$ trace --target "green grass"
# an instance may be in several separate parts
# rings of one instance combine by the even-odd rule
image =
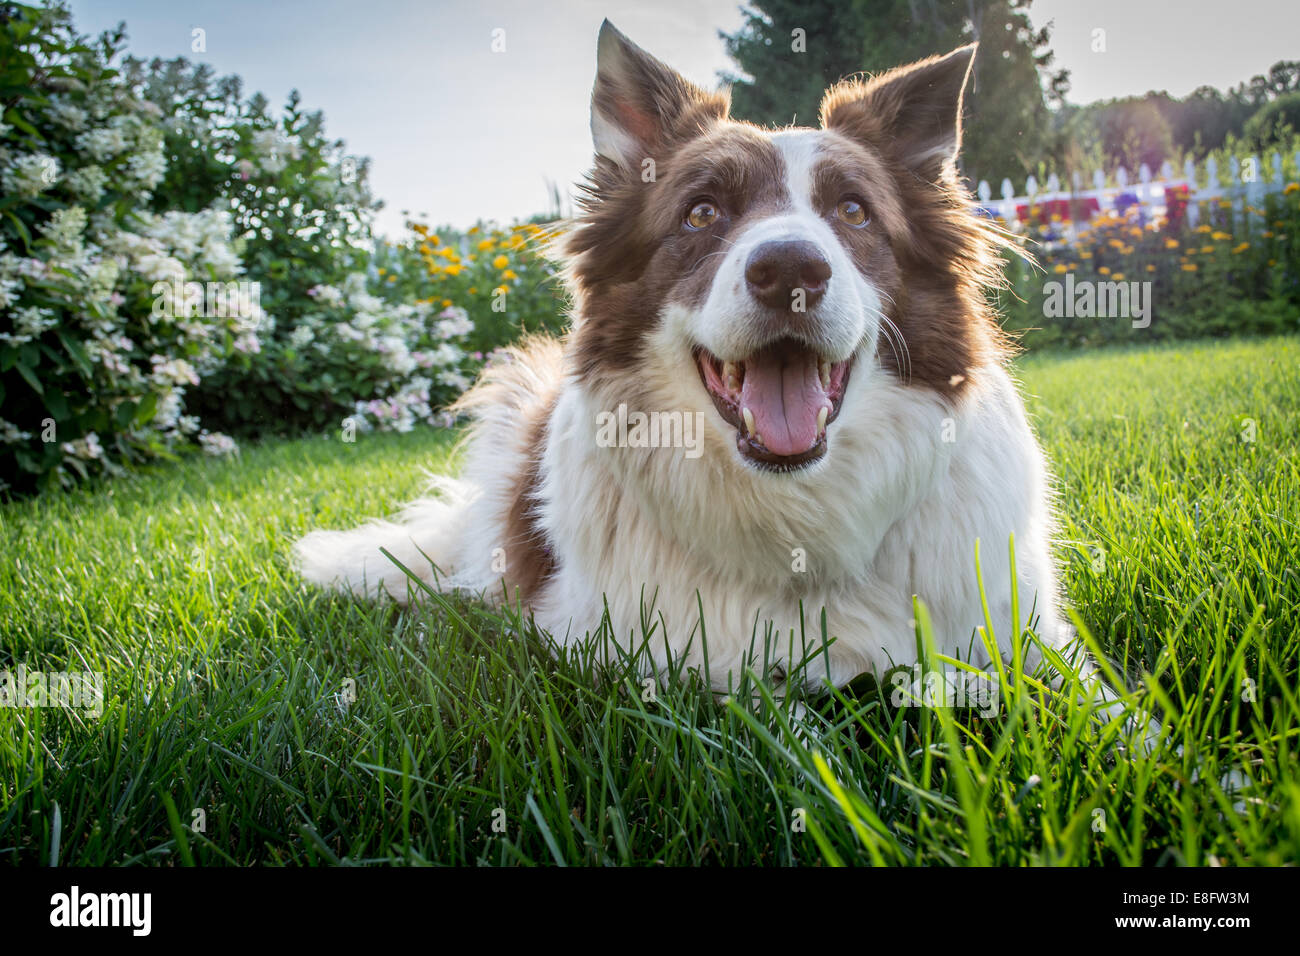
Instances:
[[[420,489],[419,465],[450,466],[445,435],[365,436],[353,446],[320,438],[247,447],[240,462],[194,461],[127,481],[0,506],[0,668],[104,671],[108,697],[101,717],[65,710],[0,708],[0,859],[23,864],[183,863],[564,863],[1275,864],[1300,859],[1300,775],[1297,771],[1300,511],[1300,339],[1278,339],[1028,358],[1019,365],[1033,416],[1059,477],[1064,581],[1072,603],[1107,655],[1135,685],[1128,702],[1164,711],[1173,738],[1150,754],[1116,747],[1120,725],[1093,718],[1068,685],[1060,694],[1037,680],[1008,673],[992,719],[968,710],[895,708],[871,680],[798,709],[744,692],[717,702],[688,678],[662,683],[652,701],[629,673],[597,678],[588,660],[552,660],[539,637],[517,621],[460,598],[417,611],[361,604],[301,586],[285,564],[289,540],[314,527],[338,527],[383,512]],[[1245,799],[1225,795],[1215,782],[1228,767],[1246,768],[1255,785]]]

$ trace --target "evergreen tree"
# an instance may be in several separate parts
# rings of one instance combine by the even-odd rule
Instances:
[[[740,31],[723,37],[728,52],[743,72],[723,74],[733,87],[733,115],[763,124],[784,126],[795,117],[800,125],[814,125],[823,89],[845,76],[864,71],[874,73],[978,40],[981,47],[967,99],[968,120],[963,147],[963,167],[972,178],[1020,178],[1036,170],[1041,155],[1053,152],[1047,100],[1059,101],[1068,86],[1067,74],[1050,72],[1049,29],[1034,30],[1027,14],[1031,0],[793,0],[753,0]]]
[[[721,34],[728,53],[744,72],[723,74],[723,79],[732,84],[733,116],[767,125],[816,125],[820,101],[825,88],[844,76],[862,69],[863,26],[857,0],[761,0],[743,9],[747,21],[734,35]]]

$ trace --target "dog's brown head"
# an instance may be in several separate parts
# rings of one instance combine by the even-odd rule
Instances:
[[[998,275],[997,234],[975,216],[956,173],[963,93],[976,51],[973,45],[863,81],[843,81],[824,95],[820,129],[766,130],[728,118],[728,94],[705,92],[636,46],[607,22],[601,28],[591,119],[596,155],[576,225],[565,245],[580,315],[573,335],[575,371],[589,386],[609,396],[652,402],[674,380],[688,402],[686,381],[733,431],[739,460],[766,470],[795,471],[826,456],[830,433],[854,378],[885,373],[956,400],[982,365],[1001,356],[1001,339],[983,295]]]

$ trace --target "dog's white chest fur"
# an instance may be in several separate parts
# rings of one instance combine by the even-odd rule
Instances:
[[[829,678],[838,685],[866,671],[880,672],[916,658],[912,594],[927,602],[941,652],[987,661],[974,629],[985,624],[975,570],[974,542],[981,540],[981,568],[995,631],[1006,647],[1012,634],[1008,538],[1015,534],[1018,587],[1023,616],[1033,607],[1040,635],[1054,643],[1059,633],[1049,542],[1050,523],[1043,463],[1010,380],[1001,370],[987,370],[979,394],[955,413],[929,393],[910,390],[879,374],[853,391],[842,416],[871,425],[840,433],[836,446],[813,475],[791,480],[725,467],[713,453],[692,461],[677,449],[594,448],[591,438],[599,406],[574,385],[562,393],[554,413],[539,504],[540,519],[557,559],[556,573],[534,608],[538,623],[565,643],[583,639],[607,609],[614,636],[634,646],[654,627],[650,645],[662,664],[665,645],[702,667],[701,612],[714,682],[737,676],[748,655],[762,661],[765,638],[775,645],[768,655],[789,669],[788,650],[820,649],[822,608],[831,638]],[[807,669],[811,680],[826,674],[820,658]]]

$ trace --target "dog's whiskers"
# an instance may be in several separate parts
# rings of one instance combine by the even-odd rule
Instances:
[[[898,366],[898,370],[903,377],[905,384],[910,384],[912,376],[912,369],[909,349],[905,338],[897,326],[882,309],[873,309],[873,315],[880,323],[882,331]],[[877,290],[877,294],[890,306],[897,307],[896,300],[888,293],[882,290]]]
[[[905,339],[895,323],[881,311],[878,315],[886,340],[889,344],[905,384],[910,384],[912,375],[910,352]]]

